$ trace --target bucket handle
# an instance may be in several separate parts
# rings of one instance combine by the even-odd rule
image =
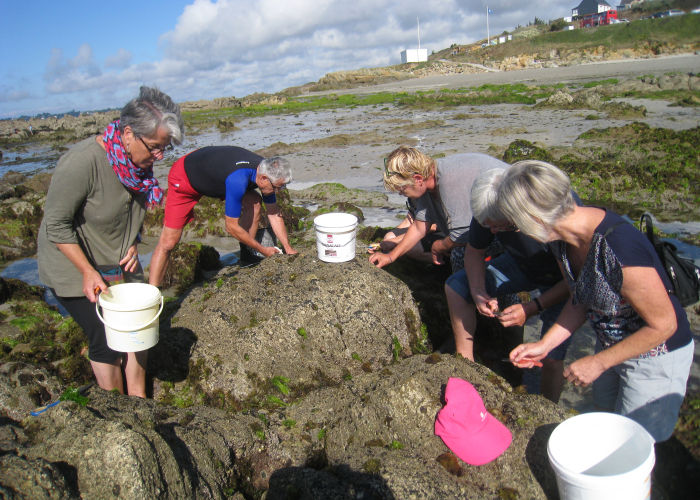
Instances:
[[[96,311],[98,318],[102,321],[104,325],[114,330],[121,331],[127,331],[122,328],[116,327],[107,323],[101,315],[99,309],[99,299],[96,302]],[[164,305],[164,299],[161,294],[161,302],[160,309],[154,317],[147,323],[143,325],[139,326],[139,329],[145,328],[153,323],[159,316],[163,309]]]
[[[341,248],[349,244],[355,240],[357,238],[355,237],[352,238],[344,244],[331,247],[329,248]],[[317,243],[321,244],[322,246],[327,247],[328,245],[316,238]]]

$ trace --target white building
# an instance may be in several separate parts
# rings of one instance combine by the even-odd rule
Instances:
[[[427,49],[408,49],[401,52],[401,60],[402,64],[417,62],[424,62],[428,60],[428,53]]]

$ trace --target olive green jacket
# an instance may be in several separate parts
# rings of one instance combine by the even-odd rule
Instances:
[[[83,280],[80,272],[57,247],[56,243],[78,243],[92,265],[117,265],[126,254],[129,247],[134,244],[146,214],[146,195],[130,191],[122,184],[110,165],[105,151],[96,141],[93,136],[74,145],[59,161],[55,169],[48,192],[44,209],[44,218],[40,227],[38,239],[38,257],[39,275],[42,282],[62,297],[83,297]],[[143,281],[143,271],[139,265],[137,272],[125,277],[129,281]]]

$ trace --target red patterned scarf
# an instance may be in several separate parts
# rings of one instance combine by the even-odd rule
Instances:
[[[152,168],[142,169],[136,167],[128,156],[122,144],[121,135],[119,129],[120,120],[116,120],[107,127],[103,136],[103,141],[107,154],[108,159],[114,171],[123,185],[132,191],[140,193],[147,193],[147,206],[151,208],[156,205],[160,205],[163,199],[163,190],[159,187],[157,179],[154,178]]]

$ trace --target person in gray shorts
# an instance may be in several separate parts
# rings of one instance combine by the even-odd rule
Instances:
[[[578,206],[572,198],[570,177],[553,165],[541,161],[529,160],[514,164],[504,176],[498,189],[497,204],[509,222],[538,241],[548,243],[560,266],[572,294],[559,318],[539,342],[520,345],[508,356],[512,361],[529,367],[567,339],[587,320],[597,336],[596,353],[581,358],[568,365],[564,372],[566,379],[577,386],[593,385],[593,397],[597,408],[626,416],[642,425],[658,443],[671,437],[677,421],[694,355],[694,342],[686,312],[675,295],[670,279],[654,248],[645,235],[618,215],[602,207]]]
[[[472,218],[469,196],[474,179],[483,172],[495,168],[502,168],[508,165],[488,155],[468,153],[455,155],[439,159],[433,159],[413,147],[401,146],[390,154],[385,162],[384,185],[388,191],[396,192],[411,199],[416,207],[415,221],[409,228],[401,242],[387,253],[374,253],[369,257],[370,262],[380,267],[390,264],[413,248],[422,239],[426,237],[432,224],[437,224],[438,230],[447,236],[434,242],[431,248],[433,264],[443,264],[453,249],[466,246],[468,239],[469,225]]]
[[[504,327],[522,326],[529,317],[539,314],[543,323],[542,334],[554,324],[570,294],[555,258],[548,246],[538,242],[517,230],[500,212],[496,203],[496,192],[506,169],[490,169],[478,176],[473,185],[469,196],[474,219],[470,223],[469,239],[464,256],[464,268],[451,276],[445,286],[457,351],[468,359],[473,360],[473,341],[477,320],[476,313],[489,317],[497,317]],[[565,356],[570,340],[553,349],[543,361],[541,384],[542,395],[554,402],[558,402],[564,383],[563,373]],[[540,290],[541,296],[529,302],[500,308],[496,296],[536,290]],[[485,263],[486,250],[496,238],[505,249],[505,253]]]

